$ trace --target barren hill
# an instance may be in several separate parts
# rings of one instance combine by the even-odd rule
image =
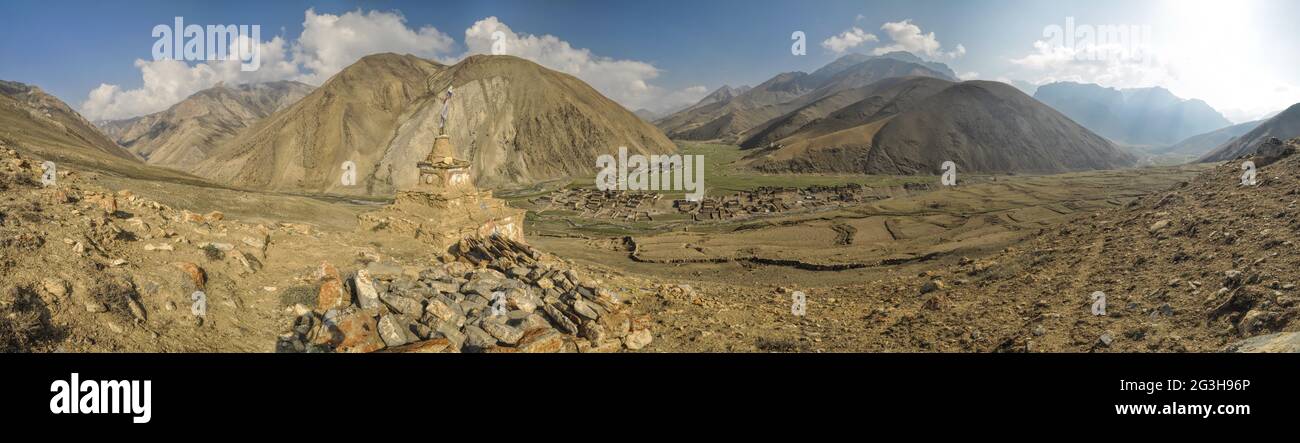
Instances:
[[[447,131],[461,158],[472,161],[476,183],[486,186],[508,186],[591,173],[598,155],[617,152],[618,146],[627,146],[630,152],[673,153],[676,147],[655,128],[574,77],[545,68],[524,59],[507,56],[472,56],[450,67],[409,55],[380,54],[363,57],[294,105],[276,113],[219,148],[195,172],[215,179],[246,187],[359,195],[385,195],[416,180],[413,164],[427,155],[439,130],[442,97],[449,86],[454,86]],[[358,173],[356,186],[344,186],[339,179],[344,161],[355,162]]]
[[[195,167],[217,146],[276,111],[294,103],[311,92],[313,86],[293,81],[274,82],[231,86],[221,85],[198,92],[164,111],[144,116],[101,123],[100,127],[121,146],[145,159],[150,164],[185,170]]]
[[[869,57],[858,54],[851,54],[842,57],[810,74],[799,72],[783,73],[727,101],[715,101],[703,106],[697,105],[657,121],[657,125],[672,138],[691,140],[721,140],[729,142],[743,140],[756,131],[762,131],[767,123],[819,100],[834,96],[839,93],[866,86],[887,78],[911,76],[926,76],[938,78],[950,78],[944,73],[927,67],[924,62],[905,61],[898,56]],[[838,100],[853,101],[841,95]],[[816,109],[829,108],[822,105]]]
[[[747,157],[751,165],[761,170],[776,172],[856,172],[874,174],[937,174],[943,161],[956,161],[959,171],[1041,173],[1125,167],[1134,164],[1134,157],[1010,85],[985,81],[970,81],[951,85],[936,93],[920,88],[910,90],[924,99],[890,108],[888,101],[877,102],[872,106],[851,107],[845,114],[873,116],[861,119],[866,123],[820,136],[801,137],[798,132],[776,143],[776,147],[759,151]]]
[[[878,119],[877,115],[891,115],[902,111],[912,103],[925,98],[949,86],[952,82],[930,77],[892,77],[861,87],[841,90],[813,101],[780,117],[773,119],[754,129],[740,145],[745,148],[764,147],[799,132],[799,140],[827,134]]]
[[[1193,156],[1201,156],[1218,147],[1254,129],[1264,122],[1264,120],[1259,120],[1242,123],[1191,137],[1170,146],[1153,152],[1161,154],[1177,154]]]
[[[1203,162],[1225,161],[1254,153],[1259,144],[1271,137],[1285,139],[1300,136],[1300,104],[1296,104],[1279,114],[1265,121],[1250,131],[1217,147],[1199,160]]]
[[[0,80],[0,140],[19,149],[46,159],[69,161],[77,163],[107,165],[139,164],[140,160],[105,136],[89,122],[62,101],[44,92],[40,88],[21,83]]]
[[[1238,164],[1223,164],[1172,190],[1143,197],[1127,206],[1046,230],[1034,241],[994,257],[955,267],[948,278],[974,279],[977,284],[936,295],[940,307],[908,327],[921,331],[954,324],[973,315],[990,318],[990,346],[982,351],[1029,351],[1210,352],[1241,347],[1233,344],[1242,338],[1254,343],[1270,340],[1266,334],[1297,330],[1300,311],[1297,292],[1299,256],[1293,247],[1298,226],[1294,197],[1300,190],[1300,156],[1294,155],[1300,140],[1293,140],[1274,157],[1255,160],[1260,163],[1258,186],[1241,186]],[[1105,293],[1105,315],[1093,315],[1093,292]],[[948,303],[959,300],[981,300],[977,303]]]

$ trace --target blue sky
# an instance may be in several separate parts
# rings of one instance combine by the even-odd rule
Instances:
[[[39,85],[93,118],[119,118],[162,109],[194,91],[215,83],[293,79],[317,84],[364,53],[391,49],[451,63],[467,54],[487,52],[490,31],[507,30],[515,54],[576,75],[630,108],[644,107],[659,111],[681,106],[722,85],[756,84],[782,71],[813,70],[847,52],[871,53],[899,47],[947,64],[965,78],[1038,83],[1059,80],[1088,81],[1116,87],[1163,86],[1186,98],[1202,98],[1236,122],[1255,117],[1300,100],[1300,36],[1286,31],[1300,15],[1300,1],[1199,2],[1194,0],[1126,1],[563,1],[230,1],[201,3],[178,1],[7,1],[0,16],[0,78]],[[171,24],[177,15],[190,24],[258,24],[264,42],[280,37],[284,62],[251,74],[200,66],[203,62],[155,62],[151,54],[154,25]],[[1145,48],[1156,57],[1082,60],[1072,56],[1082,43],[1035,46],[1049,26],[1065,27],[1070,16],[1079,26],[1132,25],[1151,29]],[[796,30],[807,34],[807,55],[792,56],[790,34]],[[844,34],[857,46],[822,44]]]

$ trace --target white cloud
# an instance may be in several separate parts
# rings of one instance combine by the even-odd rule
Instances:
[[[515,56],[530,60],[548,68],[570,74],[581,79],[606,96],[632,110],[643,108],[656,112],[663,112],[696,102],[708,92],[703,86],[695,86],[673,91],[655,85],[651,82],[660,75],[660,70],[649,63],[632,60],[621,60],[597,55],[584,48],[574,48],[571,44],[552,35],[532,35],[515,31],[495,17],[488,17],[475,23],[465,31],[465,43],[468,49],[467,54],[492,54],[493,36],[498,31],[504,37],[499,47],[503,54]]]
[[[423,27],[417,30],[409,28],[401,13],[374,11],[367,12],[355,11],[337,15],[316,13],[312,8],[304,12],[303,33],[291,44],[278,36],[259,44],[261,63],[257,71],[242,71],[238,60],[209,61],[190,63],[172,60],[136,60],[135,65],[141,71],[142,85],[135,89],[124,89],[117,85],[102,84],[90,92],[80,111],[87,118],[93,120],[122,119],[161,111],[197,92],[223,83],[236,84],[286,80],[296,80],[317,85],[365,55],[381,52],[409,53],[428,58],[445,56],[453,51],[455,44],[453,39],[432,27]]]
[[[384,52],[410,54],[425,58],[434,59],[450,54],[455,46],[455,40],[431,26],[425,26],[416,30],[408,27],[405,18],[398,12],[371,11],[366,13],[355,11],[340,15],[318,14],[312,9],[308,9],[305,14],[303,31],[293,48],[294,61],[302,66],[303,73],[298,79],[306,83],[321,84],[331,76],[366,55]]]
[[[1064,81],[1095,83],[1111,87],[1126,88],[1165,84],[1173,78],[1171,67],[1161,63],[1150,53],[1137,57],[1127,55],[1136,52],[1121,52],[1124,48],[1113,45],[1082,44],[1069,46],[1053,44],[1044,40],[1034,41],[1034,51],[1022,57],[1009,60],[1012,64],[1027,71],[1037,84]]]
[[[236,60],[191,63],[169,60],[136,60],[135,65],[141,72],[142,86],[127,90],[117,85],[103,84],[89,92],[79,111],[90,120],[122,119],[162,111],[192,94],[220,83],[235,84],[285,80],[295,80],[318,85],[365,55],[384,52],[410,54],[449,63],[471,54],[491,52],[493,31],[502,31],[507,37],[507,53],[531,60],[549,68],[572,74],[590,84],[600,92],[630,109],[646,108],[659,113],[692,104],[708,93],[702,85],[669,91],[652,83],[661,71],[649,63],[598,56],[550,35],[537,36],[514,32],[493,16],[479,21],[465,31],[466,54],[454,55],[456,40],[431,26],[411,27],[399,12],[353,11],[339,15],[318,13],[309,8],[304,14],[303,31],[296,40],[287,41],[279,37],[260,43],[261,68],[257,71],[243,72]]]
[[[900,22],[886,22],[881,28],[893,43],[876,48],[873,52],[876,56],[896,51],[904,51],[919,55],[924,55],[933,58],[944,58],[955,59],[963,56],[967,53],[964,45],[959,44],[951,51],[944,51],[941,44],[937,39],[934,32],[924,33],[920,27],[912,23],[911,19],[907,19]]]
[[[240,69],[240,61],[234,59],[222,61],[217,60],[191,65],[185,62],[167,59],[151,61],[137,59],[134,64],[141,71],[143,86],[135,89],[123,89],[117,85],[101,84],[89,93],[86,101],[81,104],[80,111],[89,120],[106,120],[126,118],[161,111],[198,91],[212,87],[223,82],[232,84],[281,80],[294,77],[299,72],[296,66],[286,58],[285,43],[281,38],[277,37],[260,44],[261,66],[259,70],[246,72]]]
[[[850,49],[861,45],[868,42],[877,42],[880,40],[874,34],[868,33],[857,27],[854,27],[839,34],[826,39],[820,44],[825,48],[835,53],[842,53]]]

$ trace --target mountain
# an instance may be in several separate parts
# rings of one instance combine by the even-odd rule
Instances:
[[[450,85],[455,90],[449,105],[447,132],[460,158],[471,161],[474,180],[481,186],[520,185],[593,173],[597,155],[616,153],[621,145],[633,153],[672,153],[677,148],[658,130],[576,78],[516,57],[475,55],[450,66],[408,55],[380,54],[365,57],[341,71],[300,101],[271,115],[219,147],[195,169],[198,174],[237,186],[267,189],[385,196],[416,181],[415,163],[426,157],[439,130],[443,96]],[[357,186],[342,186],[339,171],[346,160],[357,164]]]
[[[1033,97],[1063,113],[1080,124],[1116,142],[1133,145],[1170,145],[1192,136],[1231,126],[1229,121],[1203,101],[1182,99],[1159,87],[1118,90],[1097,85],[1068,82],[1059,82],[1039,86]]]
[[[745,148],[756,148],[770,145],[797,133],[803,138],[822,135],[870,122],[879,112],[898,113],[912,103],[951,85],[950,81],[929,77],[892,77],[861,87],[841,90],[813,101],[753,129],[748,137],[739,144]]]
[[[232,138],[240,131],[275,112],[294,103],[311,92],[313,86],[291,81],[274,82],[231,86],[221,85],[198,92],[161,112],[134,118],[100,123],[101,129],[123,147],[146,160],[150,164],[185,170],[193,168],[221,143]]]
[[[1237,137],[1250,131],[1262,124],[1266,120],[1259,120],[1239,124],[1202,134],[1190,137],[1171,146],[1153,151],[1156,154],[1166,154],[1185,155],[1195,157],[1199,157]]]
[[[726,101],[714,101],[703,106],[697,105],[659,120],[655,123],[671,138],[690,140],[721,140],[725,142],[741,141],[748,137],[753,130],[773,119],[843,91],[862,87],[890,77],[923,76],[956,80],[947,74],[927,67],[927,62],[919,63],[903,59],[903,54],[873,57],[859,54],[846,55],[809,74],[801,72],[782,73],[765,82]]]
[[[1300,102],[1268,119],[1250,131],[1219,146],[1200,159],[1201,162],[1212,162],[1230,160],[1246,155],[1255,153],[1256,148],[1264,141],[1271,137],[1286,140],[1300,135]]]
[[[643,120],[643,121],[650,122],[654,121],[658,115],[654,112],[644,108],[640,108],[633,112],[637,116]]]
[[[106,169],[122,170],[137,167],[143,163],[139,158],[116,144],[66,104],[37,87],[17,82],[0,80],[0,142],[27,154],[50,160]]]
[[[943,63],[924,60],[917,56],[909,52],[903,51],[894,51],[878,56],[880,57],[889,58],[897,60],[919,64],[937,72],[943,73],[946,79],[954,80],[958,78],[956,73],[950,67]]]
[[[964,172],[1047,173],[1132,166],[1135,157],[1010,85],[988,81],[948,82],[943,80],[914,78],[883,86],[872,96],[839,111],[747,156],[745,161],[752,167],[769,172],[834,172],[880,174],[937,174],[943,161],[955,161]]]

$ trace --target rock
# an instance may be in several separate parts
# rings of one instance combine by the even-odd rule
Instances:
[[[1237,287],[1241,285],[1243,278],[1243,272],[1235,270],[1230,270],[1225,272],[1224,287],[1229,289]]]
[[[548,328],[536,328],[525,332],[519,340],[516,347],[522,352],[529,353],[554,353],[559,352],[563,349],[564,341],[563,335],[554,329]]]
[[[396,347],[392,347],[378,351],[381,353],[435,353],[454,352],[451,341],[444,337],[429,338],[430,339]]]
[[[181,221],[189,223],[201,224],[205,222],[203,215],[192,213],[187,210],[182,212]]]
[[[931,280],[923,285],[921,289],[921,294],[926,294],[937,290],[941,290],[945,288],[944,283],[940,280]]]
[[[339,318],[335,325],[342,335],[342,340],[336,348],[337,352],[364,353],[376,351],[384,347],[384,343],[379,336],[377,323],[371,315],[360,313],[352,313]]]
[[[580,298],[574,301],[573,309],[575,313],[592,320],[595,320],[599,318],[599,314],[586,302]]]
[[[1148,233],[1155,233],[1165,228],[1169,225],[1170,221],[1168,220],[1161,220],[1152,224],[1148,229]]]
[[[1243,316],[1238,323],[1238,332],[1243,336],[1249,336],[1264,332],[1273,327],[1280,317],[1277,313],[1259,310],[1260,309],[1252,309]]]
[[[594,321],[587,321],[582,324],[580,328],[581,330],[581,336],[590,340],[594,343],[604,342],[608,335],[603,326]]]
[[[462,317],[463,313],[459,305],[446,298],[445,296],[439,295],[429,299],[425,307],[425,311],[434,317],[444,321],[452,321],[458,317]]]
[[[548,304],[543,307],[543,311],[555,326],[562,331],[569,334],[576,334],[578,331],[577,325],[570,319],[554,304]]]
[[[241,241],[246,245],[260,251],[266,248],[267,243],[265,240],[261,240],[251,237],[243,237]]]
[[[103,313],[108,311],[105,305],[99,302],[95,301],[87,301],[83,304],[86,311],[90,313]]]
[[[378,322],[378,327],[379,335],[385,345],[390,347],[403,345],[413,341],[412,333],[408,330],[407,323],[399,318],[395,315],[383,315]]]
[[[465,346],[473,350],[480,350],[497,344],[497,339],[484,330],[476,326],[468,325],[464,327],[465,341]]]
[[[443,294],[459,293],[461,285],[456,283],[439,281],[434,281],[426,283],[431,289]]]
[[[420,302],[410,298],[396,295],[389,293],[379,296],[383,302],[392,309],[399,313],[414,317],[420,317],[424,311],[424,307]]]
[[[344,289],[341,281],[333,278],[327,278],[322,282],[318,292],[317,305],[316,307],[317,311],[322,312],[334,309],[341,309],[350,305],[350,298]]]
[[[642,329],[633,332],[624,337],[624,345],[630,350],[639,350],[650,344],[653,340],[653,336],[648,329]]]
[[[542,277],[544,278],[539,278],[536,282],[537,286],[542,289],[551,289],[555,286],[552,280],[548,278]]]
[[[67,285],[61,280],[48,278],[42,280],[42,286],[45,292],[57,297],[62,297],[67,295]]]
[[[1097,344],[1100,346],[1105,347],[1109,347],[1113,342],[1113,338],[1112,334],[1108,331],[1107,331],[1100,335]]]
[[[202,217],[209,222],[213,222],[220,221],[224,219],[224,213],[217,211],[213,211]]]
[[[460,291],[467,294],[476,294],[485,297],[490,298],[493,291],[501,286],[501,281],[488,278],[479,278],[481,279],[472,280],[461,287]]]
[[[1245,353],[1300,353],[1300,332],[1285,332],[1252,337],[1229,344],[1225,349],[1226,352]]]
[[[166,243],[161,243],[156,245],[152,244],[147,244],[143,247],[147,251],[174,251],[174,247],[170,244]]]
[[[512,345],[517,343],[523,337],[523,331],[500,322],[494,321],[485,321],[482,325],[483,330],[490,334],[502,343]]]
[[[507,294],[507,306],[527,313],[530,313],[536,310],[539,301],[527,294],[527,292],[520,289],[511,289]]]
[[[196,289],[204,290],[206,283],[206,272],[196,264],[187,262],[177,262],[172,264],[188,276],[190,280],[194,285]]]
[[[144,308],[140,303],[140,302],[133,297],[126,297],[127,304],[131,314],[137,321],[143,322],[147,320],[146,312]]]

